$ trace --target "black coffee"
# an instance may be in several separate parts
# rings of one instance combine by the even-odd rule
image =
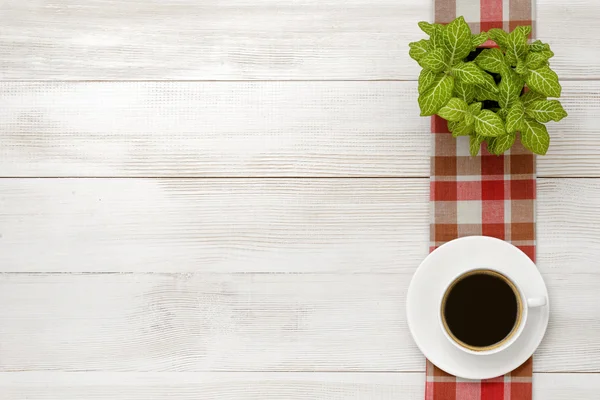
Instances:
[[[446,296],[443,312],[448,329],[459,340],[468,345],[475,347],[487,347],[500,342],[509,335],[516,323],[519,312],[517,297],[511,286],[506,281],[495,275],[482,273],[467,276],[455,283]]]

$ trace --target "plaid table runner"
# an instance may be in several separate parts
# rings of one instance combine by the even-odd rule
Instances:
[[[490,155],[483,144],[479,157],[469,156],[469,137],[454,138],[448,131],[446,121],[434,115],[432,119],[432,148],[430,193],[431,207],[430,250],[458,237],[477,235],[493,236],[510,242],[518,247],[535,261],[535,156],[525,149],[516,141],[512,149],[501,156]],[[532,362],[530,358],[525,364],[505,376],[481,381],[472,381],[460,379],[446,373],[427,361],[426,374],[426,400],[532,400]],[[531,25],[535,29],[533,18],[534,0],[434,0],[435,22],[446,23],[463,14],[474,34],[494,28],[502,28],[508,31],[519,25]]]

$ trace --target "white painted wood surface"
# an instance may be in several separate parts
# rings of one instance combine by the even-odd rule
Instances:
[[[312,371],[316,372],[341,371],[399,372],[424,370],[424,359],[411,339],[405,316],[405,296],[412,274],[117,274],[5,274],[0,276],[0,340],[2,344],[2,360],[0,371],[177,371]],[[600,272],[571,274],[555,271],[543,274],[551,297],[552,313],[547,335],[535,355],[534,370],[541,372],[600,372],[600,306],[597,301],[597,290],[600,285]]]
[[[189,272],[231,273],[411,273],[428,252],[429,179],[287,179],[1,179],[0,185],[0,272],[151,272],[166,273]],[[599,271],[600,247],[600,201],[600,181],[596,179],[551,179],[538,179],[538,265],[544,272],[595,273]]]
[[[121,80],[159,79],[230,80],[315,79],[344,80],[391,79],[414,80],[418,73],[418,65],[408,57],[408,43],[423,37],[415,22],[432,18],[432,1],[362,0],[298,0],[283,2],[279,0],[180,0],[167,2],[160,0],[89,0],[84,3],[76,0],[37,1],[3,0],[0,6],[0,79]],[[556,55],[552,62],[562,79],[600,78],[600,46],[597,41],[598,29],[594,19],[600,12],[600,4],[589,0],[538,0],[538,36],[550,42]]]
[[[425,177],[429,175],[429,119],[419,117],[415,82],[141,82],[0,83],[0,143],[0,176],[119,176],[222,176],[292,176],[364,176]],[[596,114],[600,106],[600,82],[564,82],[563,104],[570,115],[566,123],[548,123],[553,138],[548,156],[538,158],[539,176],[600,176],[600,120]]]
[[[424,395],[424,361],[409,336],[404,315],[404,295],[414,268],[427,252],[429,151],[428,120],[418,116],[415,86],[418,67],[407,55],[407,43],[422,37],[415,21],[431,19],[431,1],[363,0],[173,0],[86,0],[0,1],[0,399],[6,400],[311,399],[421,400]],[[597,39],[599,4],[588,0],[537,0],[537,36],[550,43],[557,56],[551,61],[564,83],[564,105],[571,116],[560,125],[551,124],[552,145],[548,157],[538,158],[538,264],[551,291],[552,315],[547,336],[535,356],[534,400],[597,400],[600,389],[600,267],[600,169],[599,124],[600,48]]]
[[[267,400],[294,399],[327,400],[424,400],[424,374],[420,373],[231,373],[222,372],[202,373],[97,373],[93,372],[73,373],[16,373],[0,374],[0,389],[4,395],[3,400],[57,400],[79,400],[85,398],[119,400],[169,400],[173,399],[190,400]],[[534,400],[549,400],[596,399],[600,388],[600,374],[542,374],[536,373],[533,380]]]

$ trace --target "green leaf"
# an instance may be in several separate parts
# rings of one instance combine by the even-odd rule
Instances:
[[[435,80],[437,74],[432,71],[428,69],[422,69],[418,79],[418,93],[421,94],[431,86]]]
[[[449,61],[450,65],[463,60],[472,50],[471,39],[471,31],[468,25],[462,16],[460,16],[445,26],[444,35],[444,45]]]
[[[532,102],[540,100],[546,100],[546,96],[531,90],[530,90],[525,93],[521,95],[520,100],[526,108],[531,102]]]
[[[549,49],[545,50],[543,50],[536,53],[539,53],[543,55],[549,59],[553,57],[554,57],[554,53]]]
[[[540,100],[529,103],[525,111],[529,116],[540,122],[544,123],[548,122],[552,120],[557,122],[561,120],[567,116],[567,112],[563,108],[561,104],[558,100]]]
[[[416,61],[421,60],[427,54],[430,49],[430,41],[423,39],[417,42],[413,42],[409,43],[410,50],[409,51],[409,56]]]
[[[528,26],[518,26],[513,30],[519,31],[519,33],[525,36],[526,39],[530,34],[532,30],[532,28],[529,24]]]
[[[508,111],[506,118],[506,131],[510,133],[516,132],[516,131],[520,130],[523,122],[524,116],[524,108],[522,102],[515,102],[512,107]]]
[[[485,43],[488,39],[488,35],[487,32],[480,32],[482,33],[472,35],[471,42],[472,48],[476,48],[480,46]]]
[[[435,28],[434,27],[435,24],[432,24],[425,21],[420,21],[422,22],[418,22],[418,25],[423,32],[431,36]]]
[[[465,83],[470,84],[480,85],[488,90],[493,92],[497,92],[498,90],[491,75],[488,74],[473,62],[467,62],[465,63],[461,63],[453,67],[452,71],[457,78]]]
[[[419,96],[418,100],[421,111],[421,116],[429,116],[433,115],[449,101],[452,95],[454,84],[454,77],[444,74],[440,74],[435,80],[429,89],[428,89]]]
[[[469,113],[468,113],[464,115],[466,116],[465,117],[464,121],[466,125],[473,125],[474,127],[475,118],[473,114]]]
[[[534,52],[538,52],[547,50],[550,51],[550,47],[548,44],[544,43],[539,40],[537,40],[530,44],[530,51]]]
[[[508,111],[508,110],[504,108],[502,108],[496,112],[498,116],[500,116],[505,122],[507,117]]]
[[[442,50],[444,47],[444,32],[446,28],[446,26],[445,25],[437,24],[433,24],[433,30],[430,36],[432,47],[435,49],[441,48]]]
[[[463,136],[467,136],[473,133],[474,131],[474,124],[467,124],[465,120],[458,122],[454,125],[452,130],[451,131],[454,137]]]
[[[528,50],[527,37],[523,29],[514,29],[508,36],[506,51],[506,58],[507,62],[511,65],[516,65],[519,59],[525,59]]]
[[[454,96],[462,99],[467,103],[471,103],[475,96],[474,85],[468,84],[456,79],[454,87]]]
[[[479,114],[475,116],[475,131],[480,135],[484,137],[493,137],[502,135],[506,133],[505,130],[504,123],[500,117],[496,114],[490,110],[484,109]]]
[[[521,131],[521,141],[524,146],[535,154],[545,155],[548,149],[550,141],[550,138],[546,128],[544,125],[526,116],[523,123],[523,127]]]
[[[478,66],[487,71],[495,73],[499,73],[503,72],[508,66],[504,59],[504,55],[500,49],[494,48],[484,50],[476,57],[474,61]]]
[[[500,48],[500,49],[505,50],[508,44],[508,35],[504,30],[496,28],[493,28],[488,31],[488,34],[489,38],[493,40]]]
[[[498,86],[499,91],[498,96],[498,101],[501,108],[510,108],[514,101],[518,99],[521,93],[524,86],[524,83],[520,76],[511,69],[508,69],[506,73],[502,75],[501,81]]]
[[[481,136],[477,135],[471,135],[469,145],[470,154],[474,157],[478,155],[479,151],[480,151],[481,145],[484,140]]]
[[[479,101],[483,101],[487,100],[498,101],[498,94],[484,88],[480,86],[475,86],[474,91],[475,89],[475,99]]]
[[[528,69],[525,61],[519,59],[518,61],[517,59],[517,64],[515,69],[516,73],[523,76],[527,74],[529,70]]]
[[[550,51],[544,51],[540,52],[532,52],[527,55],[526,59],[526,63],[527,68],[532,69],[536,69],[542,66],[546,65],[549,58],[553,56],[553,53]]]
[[[468,106],[468,112],[473,115],[478,115],[480,112],[482,108],[482,103],[480,102],[476,102],[471,104]]]
[[[497,137],[489,139],[487,149],[491,154],[497,155],[501,155],[506,151],[511,148],[514,143],[516,136],[514,133],[510,133]]]
[[[431,51],[424,57],[418,63],[424,68],[429,69],[434,72],[440,72],[447,68],[447,64],[446,59],[446,55],[442,49],[436,49]]]
[[[495,93],[499,92],[498,86],[496,84],[494,79],[491,74],[485,73],[484,74],[484,80],[485,80],[484,84],[476,84],[478,85],[493,93]]]
[[[463,120],[467,111],[467,104],[464,100],[457,98],[451,98],[445,106],[440,109],[436,114],[449,121],[458,121]]]
[[[540,93],[548,97],[560,97],[561,93],[561,86],[559,83],[557,74],[547,66],[542,67],[534,70],[530,70],[525,79],[528,86],[535,91]]]

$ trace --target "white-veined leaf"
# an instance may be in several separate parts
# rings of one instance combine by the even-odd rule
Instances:
[[[567,116],[567,113],[564,109],[561,104],[558,100],[538,100],[540,101],[535,101],[528,104],[525,110],[528,116],[529,116],[540,122],[545,123],[551,121],[551,120],[557,122],[561,120]]]
[[[506,51],[506,58],[507,62],[511,65],[516,65],[519,59],[525,59],[528,50],[527,37],[522,29],[515,29],[508,35]]]
[[[514,101],[518,99],[521,93],[524,86],[524,83],[521,77],[515,72],[511,69],[508,69],[502,76],[500,84],[498,86],[499,91],[498,96],[498,101],[501,108],[510,108]]]
[[[468,25],[462,16],[461,16],[446,25],[444,32],[444,46],[450,66],[462,60],[472,51],[471,38],[471,31]]]
[[[528,69],[536,69],[547,64],[549,58],[553,56],[553,53],[550,51],[542,51],[540,52],[531,52],[527,55],[525,63]]]
[[[470,137],[469,147],[470,153],[473,157],[477,156],[480,150],[482,144],[484,140],[484,138],[479,135],[473,133]]]
[[[463,99],[467,103],[471,103],[475,96],[474,85],[465,83],[459,80],[455,80],[454,91],[454,96]]]
[[[452,128],[451,131],[454,137],[463,136],[467,136],[473,133],[474,131],[474,124],[469,124],[464,120],[459,122],[454,123]]]
[[[417,61],[421,60],[428,53],[430,49],[430,41],[423,39],[419,41],[409,43],[409,56],[413,59]]]
[[[530,51],[535,52],[543,51],[547,50],[550,51],[550,47],[548,44],[544,43],[539,40],[537,40],[530,44]]]
[[[476,102],[471,104],[468,106],[468,112],[473,115],[478,115],[480,112],[482,108],[482,103],[480,102]]]
[[[437,74],[430,70],[426,69],[422,69],[418,79],[418,93],[421,94],[431,86],[435,80]]]
[[[530,70],[525,79],[528,86],[535,91],[540,93],[548,97],[560,97],[562,88],[558,80],[558,75],[547,66],[543,66],[537,69]]]
[[[485,43],[488,39],[488,35],[487,32],[482,32],[480,33],[472,36],[471,42],[472,48],[476,48],[480,46]]]
[[[500,49],[494,48],[484,50],[476,57],[474,61],[478,66],[487,71],[495,73],[500,73],[505,71],[508,67],[504,59],[504,55]]]
[[[466,102],[459,98],[451,98],[446,105],[441,108],[436,114],[448,121],[460,121],[465,118],[465,114],[467,113],[468,106]]]
[[[529,25],[524,25],[522,26],[517,26],[514,30],[518,31],[527,38],[530,34],[532,30],[532,27]]]
[[[546,128],[544,125],[526,116],[523,122],[523,126],[521,130],[521,141],[524,146],[535,154],[545,155],[548,149],[550,141],[550,138]]]
[[[465,116],[465,117],[464,121],[466,125],[470,125],[474,126],[475,119],[474,114],[468,113]]]
[[[477,85],[481,86],[492,92],[498,92],[498,88],[496,86],[492,77],[473,62],[468,62],[464,63],[461,63],[453,67],[452,71],[457,78],[465,83]]]
[[[435,50],[428,52],[424,57],[420,59],[419,63],[422,67],[430,70],[437,73],[443,71],[447,66],[447,62],[446,55],[443,49],[435,49]]]
[[[423,32],[431,36],[435,28],[434,27],[435,24],[432,24],[425,21],[422,21],[418,22],[418,25]]]
[[[504,123],[500,117],[496,114],[490,110],[483,109],[479,114],[475,116],[475,131],[480,135],[484,137],[493,137],[502,135],[506,133]]]
[[[487,100],[498,101],[498,93],[495,93],[480,86],[475,86],[474,91],[475,89],[475,99],[478,101],[483,101]]]
[[[514,133],[509,133],[504,135],[492,138],[489,139],[487,149],[489,153],[496,155],[500,155],[511,148],[514,143],[516,136]]]
[[[493,40],[499,46],[501,50],[505,50],[507,46],[508,42],[508,35],[504,30],[496,28],[493,28],[488,31],[488,34],[489,38]]]
[[[513,105],[508,111],[506,115],[506,132],[513,133],[521,129],[523,123],[524,115],[524,108],[522,103],[520,101],[513,103]]]
[[[532,102],[540,100],[546,100],[546,96],[531,90],[528,91],[521,95],[520,100],[523,104],[525,106]]]
[[[434,81],[430,88],[419,96],[418,101],[421,111],[421,116],[429,116],[433,115],[450,100],[453,91],[454,83],[454,77],[444,74],[440,74]]]
[[[431,44],[434,49],[438,49],[439,48],[444,49],[444,33],[446,26],[444,25],[438,24],[434,24],[432,25],[433,29],[432,33],[430,35]]]
[[[523,76],[525,76],[528,72],[529,71],[525,61],[524,61],[520,59],[516,61],[518,62],[517,63],[515,68],[515,72],[520,75]]]

